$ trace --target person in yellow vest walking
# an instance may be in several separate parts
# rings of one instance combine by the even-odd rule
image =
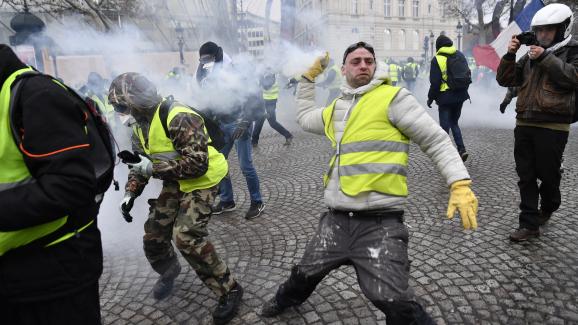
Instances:
[[[414,91],[416,81],[418,74],[419,76],[419,71],[417,63],[415,63],[413,58],[412,57],[408,57],[407,62],[404,66],[403,69],[402,76],[406,85],[408,90],[412,92]]]
[[[102,243],[96,220],[102,196],[98,195],[97,179],[91,154],[92,150],[88,132],[92,132],[92,120],[85,115],[87,108],[80,98],[55,81],[43,76],[23,78],[24,74],[33,73],[32,69],[23,64],[7,45],[0,44],[0,82],[2,86],[0,94],[0,246],[0,324],[101,324],[98,280],[102,272]],[[11,98],[18,87],[18,96]]]
[[[401,68],[395,61],[391,60],[390,60],[388,65],[389,67],[389,77],[393,86],[396,86],[399,81],[400,71],[401,73]]]
[[[340,67],[339,68],[331,58],[328,64],[328,66],[323,75],[323,80],[319,81],[316,86],[324,88],[329,89],[329,93],[326,101],[326,105],[329,105],[333,100],[339,96],[341,92],[340,88],[342,84],[341,72]]]
[[[289,146],[294,136],[276,120],[276,107],[279,95],[279,87],[276,74],[267,71],[260,79],[260,85],[262,89],[265,105],[266,115],[255,121],[255,126],[252,135],[252,146],[257,148],[260,135],[265,119],[269,122],[270,126],[276,131],[285,137],[285,146]]]
[[[415,300],[413,291],[409,285],[408,231],[403,222],[403,206],[408,195],[407,182],[410,141],[415,142],[431,158],[443,175],[450,192],[447,216],[451,219],[458,210],[465,229],[476,228],[477,199],[471,189],[470,176],[448,136],[406,89],[392,86],[386,71],[381,67],[376,70],[375,49],[365,42],[359,42],[347,48],[343,57],[342,73],[346,80],[341,96],[325,108],[316,108],[314,94],[314,80],[322,71],[327,58],[319,58],[305,74],[297,89],[298,121],[305,131],[326,135],[335,150],[324,179],[324,199],[329,211],[322,214],[316,233],[307,245],[301,261],[293,267],[289,279],[279,287],[274,297],[264,305],[261,312],[263,316],[271,317],[279,314],[289,307],[301,304],[311,295],[317,285],[330,271],[348,263],[356,267],[360,289],[376,307],[386,314],[388,324],[434,324],[433,320]]]
[[[125,73],[115,78],[110,87],[109,100],[119,114],[130,114],[136,121],[132,138],[133,150],[138,153],[138,161],[128,162],[130,170],[124,198],[121,203],[121,212],[130,223],[129,213],[136,199],[142,192],[150,177],[163,180],[163,187],[157,199],[149,200],[151,211],[145,224],[144,245],[145,254],[152,267],[160,276],[153,288],[153,294],[156,299],[164,299],[172,290],[174,281],[181,269],[171,242],[173,238],[176,247],[202,280],[220,299],[212,316],[216,324],[224,324],[231,320],[237,312],[243,293],[242,287],[231,275],[228,267],[219,257],[213,245],[208,239],[208,223],[212,214],[211,207],[217,193],[218,184],[227,173],[228,167],[225,157],[213,147],[202,117],[191,109],[177,102],[169,103],[158,95],[155,85],[139,73]]]
[[[449,134],[450,130],[453,136],[458,151],[463,161],[466,161],[469,155],[466,150],[461,131],[458,123],[461,116],[463,102],[470,98],[468,91],[469,84],[471,83],[471,74],[465,56],[453,46],[453,42],[446,35],[440,35],[436,41],[436,54],[432,59],[430,69],[430,86],[428,94],[427,106],[431,108],[431,104],[435,101],[438,106],[439,118],[439,122],[442,128]]]

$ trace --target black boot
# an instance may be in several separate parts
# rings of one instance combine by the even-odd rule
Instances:
[[[274,317],[282,313],[285,309],[278,304],[276,297],[273,297],[272,299],[268,301],[262,306],[261,315],[261,316],[266,317]]]
[[[214,324],[218,325],[222,325],[226,324],[231,320],[232,320],[237,313],[243,294],[243,289],[239,283],[237,282],[235,286],[226,294],[220,297],[218,304],[213,314],[213,318]]]
[[[181,267],[177,259],[159,278],[153,287],[153,295],[155,299],[160,300],[165,298],[171,293],[173,288],[174,280],[180,273]]]

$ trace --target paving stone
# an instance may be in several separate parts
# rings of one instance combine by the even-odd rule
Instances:
[[[574,217],[578,207],[578,137],[569,137],[564,157],[566,169],[561,180],[562,203],[540,238],[524,244],[509,243],[508,235],[517,225],[519,198],[513,152],[513,131],[463,128],[462,132],[471,157],[466,165],[474,181],[473,189],[479,200],[478,231],[464,231],[458,216],[452,220],[445,219],[448,195],[447,185],[429,159],[416,145],[411,144],[408,183],[410,195],[407,201],[405,215],[410,235],[408,252],[411,263],[410,282],[424,307],[440,325],[477,324],[578,324],[578,255],[578,219]],[[282,147],[283,139],[266,126],[253,159],[259,176],[266,208],[259,218],[247,222],[242,216],[250,204],[244,178],[239,168],[236,153],[232,152],[229,161],[238,210],[213,217],[209,223],[210,239],[234,276],[245,288],[244,301],[232,325],[259,324],[364,324],[369,325],[386,324],[385,316],[370,303],[360,290],[354,267],[345,266],[333,271],[321,282],[308,300],[297,308],[290,308],[278,318],[265,319],[259,315],[260,307],[274,295],[279,285],[287,279],[293,265],[299,262],[308,241],[317,227],[320,214],[324,212],[322,176],[332,152],[325,138],[301,132],[292,121],[287,125],[296,137],[290,147]],[[133,208],[135,221],[128,225],[117,214],[117,205],[123,193],[107,192],[99,220],[104,250],[104,270],[100,282],[102,324],[212,324],[211,314],[217,303],[215,295],[205,286],[183,258],[179,257],[182,269],[171,296],[158,302],[152,296],[152,288],[158,276],[149,265],[142,250],[142,226],[148,213],[147,199],[157,196],[161,184],[153,180]],[[294,113],[278,110],[278,114],[294,120]]]

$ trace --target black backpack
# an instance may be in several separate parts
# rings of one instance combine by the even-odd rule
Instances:
[[[48,75],[43,74],[35,70],[18,75],[12,86],[9,110],[14,113],[14,108],[19,99],[20,91],[26,80],[35,76],[48,78],[62,86],[74,97],[78,99],[86,105],[82,108],[87,117],[86,122],[86,126],[90,147],[90,160],[93,165],[97,182],[97,201],[102,200],[102,195],[107,191],[114,179],[115,155],[115,140],[103,114],[95,103],[91,100],[80,95],[73,89],[61,82]],[[17,143],[21,142],[16,132],[17,128],[13,125],[12,127],[14,139]],[[118,183],[115,182],[115,189],[118,190]]]
[[[403,78],[406,80],[415,80],[416,78],[416,72],[414,66],[410,65],[411,64],[406,64],[403,69]]]
[[[442,80],[447,83],[451,91],[452,90],[467,90],[469,86],[472,82],[471,75],[471,71],[469,68],[468,63],[464,55],[459,52],[455,52],[457,53],[451,55],[445,54],[439,54],[447,57],[446,68],[447,66],[447,80]]]
[[[225,139],[224,135],[217,122],[206,114],[196,109],[186,105],[179,103],[181,105],[186,108],[190,109],[202,117],[209,136],[211,140],[211,144],[209,144],[219,151],[225,146]],[[166,136],[170,139],[167,122],[169,112],[172,106],[176,103],[172,95],[166,98],[161,105],[159,109],[159,117],[164,130]]]

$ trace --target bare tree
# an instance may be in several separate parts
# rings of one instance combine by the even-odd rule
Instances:
[[[486,44],[498,35],[501,30],[500,22],[503,17],[508,14],[512,2],[514,3],[513,12],[514,17],[522,10],[527,0],[517,0],[513,1],[507,0],[440,0],[440,3],[444,5],[446,9],[446,14],[452,17],[462,19],[469,28],[468,32],[479,35],[479,44]],[[489,21],[485,21],[488,17],[492,17]]]
[[[112,20],[119,15],[128,16],[136,16],[139,10],[139,0],[1,0],[0,5],[7,5],[18,11],[22,11],[25,9],[32,9],[34,12],[45,13],[53,17],[57,17],[68,14],[80,14],[100,24],[105,31],[110,31]]]

